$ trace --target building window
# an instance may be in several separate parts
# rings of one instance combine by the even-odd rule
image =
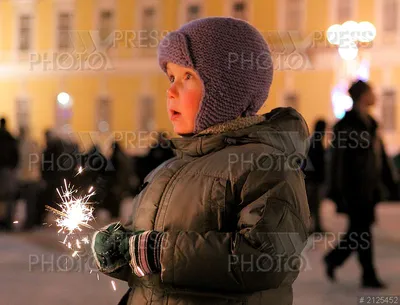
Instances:
[[[283,103],[284,101],[284,107],[291,107],[295,109],[298,109],[299,104],[298,106],[299,99],[297,93],[293,92],[288,92],[284,94]]]
[[[303,28],[304,14],[305,13],[304,6],[304,1],[302,0],[286,0],[285,15],[285,30],[290,31],[298,31],[302,29]]]
[[[181,7],[180,16],[180,23],[181,25],[191,21],[194,20],[201,18],[201,17],[203,13],[202,1],[198,0],[181,0],[180,3],[180,9]]]
[[[110,42],[108,38],[110,38],[114,30],[114,15],[112,11],[110,10],[102,10],[100,13],[99,32],[100,44],[103,46],[107,45],[108,47]]]
[[[383,126],[385,131],[395,131],[396,129],[396,112],[397,114],[396,105],[396,101],[397,95],[395,90],[393,89],[384,89],[382,95],[382,110]]]
[[[63,50],[67,50],[71,48],[72,46],[71,32],[72,28],[72,13],[63,12],[58,14],[58,49]]]
[[[383,22],[382,26],[385,33],[396,33],[398,30],[398,22],[399,18],[398,17],[399,9],[398,0],[383,0],[383,19],[382,17]]]
[[[97,106],[96,109],[97,113],[96,120],[96,129],[101,132],[106,132],[110,131],[111,107],[111,100],[107,97],[100,97],[97,102]]]
[[[196,5],[192,4],[194,5],[189,5],[187,9],[187,16],[186,21],[189,22],[193,20],[198,19],[200,16],[200,6],[198,5]]]
[[[156,10],[155,6],[147,6],[143,8],[143,15],[141,31],[138,38],[139,40],[139,47],[144,51],[141,53],[151,55],[155,54],[156,50],[156,46],[155,41],[152,41],[152,37],[154,37],[154,32],[157,28],[157,19]]]
[[[337,1],[336,14],[336,22],[340,24],[353,19],[354,17],[354,11],[355,5],[354,0],[335,0]]]
[[[162,19],[162,15],[159,13],[162,12],[162,6],[165,1],[155,0],[138,0],[139,6],[136,11],[137,25],[136,25],[138,30],[135,41],[135,45],[134,52],[136,55],[149,56],[154,57],[157,51],[158,43],[163,36],[161,33],[163,31],[158,31],[161,25]]]
[[[154,104],[155,102],[153,97],[149,96],[143,96],[139,101],[138,109],[139,109],[138,113],[137,114],[138,126],[138,130],[140,131],[144,131],[149,132],[155,130],[155,121]]]
[[[19,16],[19,42],[18,47],[20,51],[28,51],[31,49],[32,35],[32,29],[31,31],[32,25],[32,17],[27,14],[23,14]]]
[[[145,32],[145,34],[149,36],[150,32],[154,30],[155,30],[156,26],[155,21],[156,23],[156,12],[155,7],[150,7],[152,6],[144,8],[143,13],[144,18],[143,19],[143,23],[142,28]]]
[[[20,98],[16,100],[16,118],[18,129],[19,130],[22,128],[29,129],[30,113],[29,105],[29,101],[28,100],[23,98]]]
[[[232,6],[232,17],[244,20],[249,20],[248,11],[248,5],[247,1],[233,1]]]

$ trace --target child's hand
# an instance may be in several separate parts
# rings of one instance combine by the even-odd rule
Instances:
[[[96,232],[93,237],[92,246],[92,251],[98,267],[101,272],[110,273],[129,263],[130,259],[129,248],[129,238],[141,232],[134,233],[123,228],[120,223],[113,223]]]

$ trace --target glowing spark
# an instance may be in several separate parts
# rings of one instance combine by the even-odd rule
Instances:
[[[116,291],[116,288],[115,283],[112,279],[111,283],[114,291]]]
[[[73,252],[72,257],[75,257],[78,253],[78,251],[74,251],[74,254]]]
[[[16,224],[19,222],[17,221],[12,222],[15,224]]]
[[[97,280],[99,280],[99,274],[97,272],[96,276],[97,274]]]
[[[78,239],[76,241],[77,248],[80,249],[81,249],[80,243]]]
[[[71,249],[71,244],[72,243],[68,242],[68,248]]]
[[[83,170],[82,166],[80,166],[76,175],[75,176],[75,177],[82,173],[84,169]]]
[[[92,274],[93,269],[92,271],[91,269],[89,273]]]
[[[88,192],[91,193],[93,189],[93,186],[90,187]]]
[[[84,237],[82,240],[83,243],[85,244],[89,244],[90,242],[88,237]]]

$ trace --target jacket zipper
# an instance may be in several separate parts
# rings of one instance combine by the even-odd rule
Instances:
[[[143,191],[147,188],[149,184],[148,180],[154,181],[161,175],[162,171],[161,169],[156,172],[157,173],[151,172],[146,182],[145,180],[141,187],[143,187],[141,191],[136,194],[135,197],[139,196],[142,192]],[[137,214],[138,211],[141,204],[141,199],[139,203],[138,201],[138,204],[134,212],[135,213],[133,219],[132,217],[132,221],[136,220]],[[170,158],[172,159],[167,160],[164,165],[165,166],[173,162],[175,158]]]
[[[154,227],[154,229],[158,228],[160,223],[160,216],[159,211],[161,207],[162,204],[166,204],[164,202],[165,198],[169,191],[175,184],[175,182],[177,178],[180,173],[190,162],[189,162],[185,164],[180,168],[177,171],[171,178],[167,184],[166,188],[164,190],[162,197],[161,197],[157,212]],[[165,219],[165,215],[164,214],[163,220]]]

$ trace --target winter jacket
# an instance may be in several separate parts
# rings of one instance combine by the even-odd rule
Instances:
[[[164,232],[160,258],[162,272],[139,277],[135,275],[128,264],[110,276],[128,281],[131,290],[127,296],[127,305],[155,304],[184,305],[210,304],[291,305],[293,300],[292,283],[297,278],[300,267],[300,255],[305,245],[310,219],[301,164],[306,156],[308,129],[302,117],[292,108],[279,108],[265,115],[239,119],[214,126],[195,136],[172,139],[171,144],[177,156],[166,161],[147,176],[143,190],[135,197],[132,218],[126,227],[132,230],[153,230]]]
[[[337,212],[349,214],[352,217],[356,217],[372,224],[375,218],[374,211],[376,203],[383,199],[383,186],[385,186],[388,193],[394,198],[398,196],[395,173],[386,154],[383,143],[378,134],[378,124],[372,117],[368,116],[369,124],[365,122],[354,109],[346,113],[345,117],[334,126],[334,138],[332,143],[331,160],[331,178],[329,196],[337,203]]]

